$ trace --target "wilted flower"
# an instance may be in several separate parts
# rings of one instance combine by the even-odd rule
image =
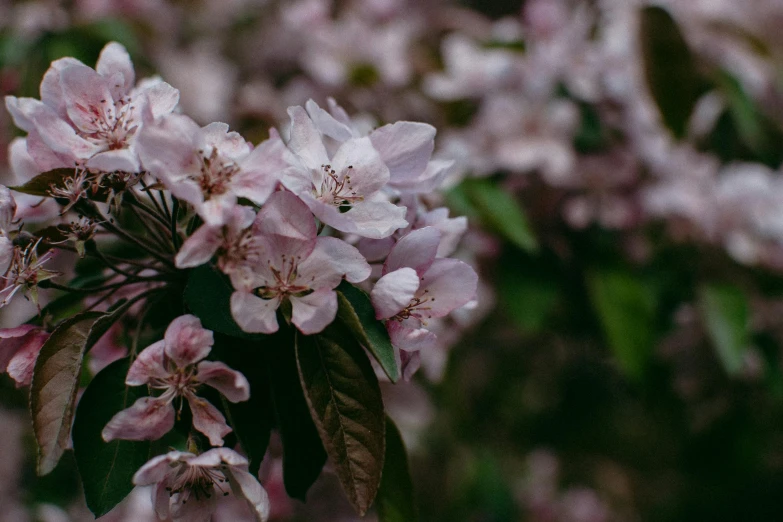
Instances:
[[[43,268],[44,264],[54,256],[54,252],[50,250],[44,253],[39,259],[37,249],[41,241],[40,239],[34,243],[29,243],[25,248],[17,246],[13,248],[10,265],[3,277],[6,286],[0,291],[0,307],[7,305],[13,297],[20,289],[28,295],[34,303],[38,304],[37,292],[38,284],[59,275],[61,273]]]
[[[207,436],[212,445],[223,445],[222,437],[231,431],[220,411],[208,401],[195,395],[202,383],[213,387],[225,396],[230,402],[240,402],[249,399],[249,384],[243,375],[220,362],[202,361],[209,353],[214,342],[212,332],[203,328],[199,319],[192,315],[184,315],[174,320],[167,329],[163,340],[154,343],[141,352],[131,366],[125,382],[131,386],[149,385],[153,389],[162,390],[162,394],[156,397],[141,397],[130,407],[116,414],[103,429],[102,436],[107,442],[114,439],[153,440],[160,438],[174,427],[176,413],[173,401],[178,398],[180,411],[186,399],[191,409],[194,428]]]

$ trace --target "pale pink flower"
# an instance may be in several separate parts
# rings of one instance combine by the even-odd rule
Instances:
[[[135,74],[129,55],[122,45],[112,41],[102,50],[95,70],[72,58],[63,58],[55,61],[44,76],[40,89],[41,99],[6,97],[6,105],[17,126],[28,132],[27,146],[31,156],[42,171],[60,167],[71,167],[78,165],[94,171],[109,172],[115,171],[139,172],[141,167],[135,148],[135,138],[142,125],[171,112],[177,104],[179,95],[176,89],[158,79],[145,79],[134,88]]]
[[[258,214],[253,226],[253,239],[258,245],[258,251],[263,254],[249,272],[230,274],[235,290],[231,298],[232,316],[245,332],[272,333],[278,330],[276,311],[284,301],[290,301],[292,313],[291,321],[305,334],[318,333],[333,321],[337,310],[337,297],[334,289],[344,277],[351,283],[363,281],[371,274],[370,266],[356,248],[335,237],[317,237],[315,218],[302,201],[289,192],[280,191],[273,194]]]
[[[13,258],[14,248],[11,236],[12,228],[15,218],[17,206],[14,198],[10,191],[7,187],[0,185],[0,274],[5,274],[9,267]]]
[[[255,212],[249,207],[237,205],[228,209],[222,225],[215,225],[205,224],[200,227],[184,242],[175,258],[176,267],[187,268],[199,266],[210,261],[214,255],[218,255],[218,267],[227,275],[252,263],[255,248],[252,239],[252,232],[250,228],[256,216]]]
[[[15,328],[0,329],[0,372],[6,372],[16,383],[17,387],[29,385],[32,379],[33,370],[38,354],[49,335],[43,328],[33,325],[25,324]]]
[[[319,220],[336,229],[348,233],[354,233],[364,237],[381,238],[389,236],[396,230],[407,225],[404,217],[405,209],[391,203],[381,192],[390,179],[390,172],[369,138],[352,138],[342,143],[333,156],[329,157],[321,134],[313,121],[302,107],[290,107],[289,112],[292,123],[290,140],[287,145],[291,153],[287,155],[291,167],[285,170],[282,179],[283,184],[302,199]]]
[[[196,395],[197,389],[204,384],[215,388],[231,402],[240,402],[249,399],[249,383],[241,373],[231,369],[222,362],[202,361],[210,352],[214,341],[212,332],[203,328],[199,319],[192,315],[184,315],[174,320],[167,329],[163,340],[154,343],[141,352],[131,366],[126,379],[126,384],[133,386],[147,385],[163,392],[158,397],[141,397],[130,407],[116,414],[103,429],[102,436],[107,442],[116,439],[139,440],[156,440],[172,429],[177,414],[173,403],[177,398],[181,409],[183,400],[187,401],[191,410],[194,428],[207,436],[211,444],[218,446],[223,444],[222,437],[231,431],[220,411],[208,401]]]
[[[248,461],[235,451],[225,448],[215,448],[198,455],[185,452],[173,451],[153,458],[137,471],[133,478],[133,483],[137,485],[156,485],[152,495],[156,513],[161,520],[171,520],[185,522],[208,522],[217,508],[221,498],[233,495],[246,502],[256,522],[266,522],[269,516],[270,508],[269,500],[266,492],[259,482],[248,471]]]
[[[426,193],[438,188],[453,165],[453,161],[431,160],[436,132],[434,127],[426,123],[405,121],[400,121],[371,130],[367,135],[389,172],[388,188],[404,193]],[[320,132],[339,142],[362,137],[364,133],[349,117],[342,107],[337,104],[334,99],[328,98],[329,111],[320,107],[312,100],[307,100],[306,111]]]
[[[153,174],[177,197],[191,204],[208,225],[221,225],[229,209],[237,203],[237,198],[246,198],[257,204],[262,204],[276,187],[279,174],[287,165],[283,160],[284,144],[274,130],[269,138],[254,149],[237,132],[229,132],[227,123],[213,123],[201,128],[191,119],[182,115],[172,115],[144,128],[138,139],[140,156],[145,167]]]
[[[436,258],[441,236],[440,232],[432,227],[425,227],[409,233],[394,245],[384,265],[382,276],[372,289],[371,296],[377,319],[385,321],[394,346],[404,351],[413,352],[434,345],[436,335],[426,328],[428,320],[445,316],[469,302],[475,296],[478,278],[474,270],[464,262],[448,258]]]

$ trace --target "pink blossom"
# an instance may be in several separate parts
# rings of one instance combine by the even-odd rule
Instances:
[[[6,97],[6,105],[17,126],[28,132],[27,145],[30,155],[41,170],[78,165],[94,171],[109,172],[114,171],[139,172],[140,164],[135,148],[135,138],[140,128],[146,123],[171,112],[177,104],[179,95],[176,89],[158,79],[145,79],[134,88],[135,72],[127,51],[119,43],[111,42],[102,50],[95,70],[72,58],[63,58],[54,62],[44,76],[40,89],[41,99]]]
[[[141,397],[130,407],[116,414],[103,429],[102,436],[107,442],[116,439],[141,440],[156,440],[173,428],[176,413],[173,401],[178,398],[181,409],[182,399],[187,400],[192,413],[194,428],[207,436],[211,444],[218,446],[223,444],[222,437],[231,431],[220,411],[208,401],[195,395],[197,390],[203,383],[221,392],[230,402],[240,402],[249,399],[249,384],[243,375],[220,362],[202,361],[210,352],[213,341],[213,333],[203,328],[199,319],[192,315],[184,315],[174,320],[167,329],[163,340],[154,343],[141,352],[131,366],[125,382],[131,386],[147,385],[163,392],[158,397]]]
[[[147,126],[139,137],[139,150],[144,166],[164,183],[173,195],[192,204],[207,224],[222,225],[228,209],[237,204],[237,198],[246,198],[257,204],[262,204],[277,186],[279,172],[288,166],[283,160],[284,144],[274,130],[269,138],[254,149],[237,132],[228,132],[228,125],[221,123],[213,123],[201,128],[191,119],[182,115],[170,115],[154,125]]]
[[[254,239],[263,255],[250,271],[231,274],[232,282],[236,290],[231,298],[231,310],[234,318],[242,329],[248,332],[272,333],[278,330],[276,311],[284,301],[290,302],[292,309],[291,321],[305,334],[318,333],[333,321],[337,310],[337,297],[334,289],[344,277],[351,282],[360,282],[370,276],[371,268],[356,248],[335,237],[317,237],[315,219],[304,203],[291,193],[281,191],[273,194],[258,214],[253,226]]]
[[[6,372],[16,383],[17,387],[29,385],[32,379],[33,370],[38,354],[49,335],[42,327],[26,324],[15,328],[0,329],[0,372]]]
[[[406,210],[393,204],[380,193],[390,178],[390,172],[369,138],[352,138],[342,143],[333,156],[329,157],[321,134],[313,121],[302,107],[290,107],[289,112],[292,123],[288,159],[291,166],[284,172],[282,181],[285,186],[300,197],[318,219],[336,229],[348,233],[354,233],[364,237],[381,238],[389,236],[396,230],[407,225],[404,216]]]
[[[436,258],[441,236],[440,232],[432,227],[425,227],[409,233],[394,245],[383,267],[383,274],[371,291],[371,299],[376,312],[376,318],[385,321],[394,346],[402,350],[412,352],[432,346],[436,339],[435,334],[426,328],[428,319],[443,317],[469,302],[475,295],[478,279],[474,270],[462,261],[446,258]]]
[[[160,519],[188,522],[208,522],[217,508],[221,498],[233,495],[245,501],[257,522],[264,522],[269,518],[270,506],[268,496],[261,484],[248,471],[248,461],[236,452],[226,448],[215,448],[198,455],[192,453],[173,451],[153,458],[137,471],[133,478],[133,483],[137,485],[156,485],[152,495],[156,513]]]

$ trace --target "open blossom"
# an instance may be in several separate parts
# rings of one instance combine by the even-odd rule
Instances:
[[[383,267],[383,274],[371,291],[371,300],[376,312],[376,318],[385,321],[394,347],[411,353],[430,346],[435,342],[435,334],[426,329],[428,319],[443,317],[469,302],[475,295],[478,279],[474,270],[464,262],[448,258],[436,258],[441,236],[440,232],[432,227],[425,227],[411,232],[400,240],[392,249]]]
[[[389,172],[389,180],[385,188],[404,193],[413,193],[430,192],[439,186],[453,165],[453,161],[432,160],[436,130],[432,125],[419,122],[400,121],[371,130],[367,135]],[[312,100],[307,100],[306,111],[320,132],[340,143],[363,136],[363,132],[349,117],[343,108],[338,105],[333,98],[328,98],[329,112],[320,107]]]
[[[282,183],[300,198],[321,221],[342,232],[357,234],[364,237],[381,238],[389,236],[396,230],[407,225],[404,217],[405,209],[391,203],[381,192],[391,177],[389,171],[369,138],[352,138],[342,143],[330,159],[323,141],[323,136],[303,107],[290,107],[289,112],[292,124],[287,158],[291,166],[283,172]]]
[[[334,320],[337,310],[337,296],[334,290],[344,277],[353,284],[364,280],[371,274],[370,266],[356,248],[335,237],[317,237],[315,219],[305,204],[294,195],[284,190],[273,194],[258,214],[253,226],[253,239],[262,255],[250,271],[230,274],[235,290],[231,298],[231,312],[238,325],[247,332],[272,333],[278,330],[276,312],[283,302],[290,301],[292,314],[291,320],[305,335],[319,332]]]
[[[130,407],[116,414],[103,429],[102,436],[107,442],[116,439],[141,440],[154,440],[160,438],[174,427],[176,413],[174,403],[175,399],[186,400],[191,408],[194,428],[207,436],[213,446],[223,445],[222,437],[231,431],[220,411],[208,401],[196,395],[197,389],[203,384],[213,387],[234,403],[249,399],[249,383],[243,375],[220,362],[202,361],[210,352],[214,341],[212,332],[203,328],[199,319],[192,315],[184,315],[174,320],[167,329],[163,340],[154,343],[141,352],[131,366],[126,379],[126,384],[133,386],[147,385],[162,392],[158,397],[141,397]]]
[[[237,198],[246,198],[257,204],[262,204],[276,187],[279,174],[287,165],[283,160],[284,144],[276,132],[272,130],[270,138],[253,149],[237,132],[228,132],[228,125],[221,123],[213,123],[201,128],[191,119],[182,115],[170,115],[153,125],[147,126],[139,137],[139,151],[144,166],[166,185],[173,195],[192,204],[206,224],[221,225],[228,209],[237,204]]]
[[[176,266],[180,268],[187,268],[199,266],[211,260],[213,256],[218,255],[218,266],[225,274],[230,274],[252,263],[254,251],[254,246],[250,227],[255,219],[256,215],[252,209],[245,206],[237,205],[228,209],[221,225],[204,224],[191,235],[182,245],[175,259]]]
[[[42,327],[26,324],[15,328],[0,329],[0,372],[6,372],[16,383],[17,387],[29,385],[32,380],[33,369],[39,352],[50,335]]]
[[[186,522],[208,522],[217,508],[221,498],[233,495],[245,501],[256,522],[264,522],[268,519],[270,511],[270,503],[266,492],[258,481],[248,471],[248,461],[236,452],[226,448],[215,448],[198,455],[185,452],[173,451],[153,458],[137,471],[133,478],[133,483],[137,485],[156,485],[153,491],[153,501],[157,516],[162,520],[170,520]]]
[[[113,42],[106,45],[100,54],[95,70],[72,58],[64,58],[53,62],[43,79],[40,89],[41,99],[6,97],[6,105],[17,126],[28,132],[27,149],[41,171],[78,166],[101,172],[139,172],[141,167],[135,148],[136,137],[142,125],[173,111],[178,101],[178,91],[160,79],[145,79],[134,88],[135,72],[129,56],[123,45]]]

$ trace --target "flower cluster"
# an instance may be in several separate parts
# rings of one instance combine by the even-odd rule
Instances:
[[[417,367],[420,353],[437,347],[437,322],[475,299],[478,277],[469,264],[450,257],[466,228],[465,218],[451,218],[446,207],[434,207],[426,196],[443,184],[453,162],[433,158],[436,129],[428,124],[402,121],[369,130],[354,122],[332,98],[325,110],[312,101],[288,109],[290,124],[255,146],[221,122],[203,126],[175,110],[179,91],[157,78],[136,81],[129,55],[119,43],[109,43],[101,52],[95,70],[70,57],[54,61],[41,83],[41,99],[6,97],[6,105],[15,122],[28,135],[12,144],[17,178],[27,181],[12,189],[31,197],[30,208],[53,199],[60,207],[48,216],[51,226],[26,231],[11,189],[0,187],[0,258],[5,279],[2,306],[21,290],[37,303],[39,287],[66,293],[48,303],[31,323],[0,332],[0,364],[20,385],[32,383],[33,400],[46,401],[47,388],[37,381],[64,370],[48,357],[76,334],[98,369],[95,384],[120,364],[128,364],[122,387],[139,391],[136,401],[115,412],[99,433],[104,442],[157,440],[187,434],[186,449],[155,457],[133,476],[134,485],[158,484],[154,493],[156,514],[176,520],[209,520],[219,497],[232,494],[244,500],[255,520],[267,520],[271,505],[262,487],[248,470],[249,461],[223,444],[242,442],[230,405],[250,401],[253,390],[244,371],[256,374],[264,368],[236,370],[224,362],[226,337],[261,343],[275,332],[299,330],[285,350],[294,351],[295,338],[320,339],[338,318],[340,285],[358,285],[353,294],[375,310],[361,321],[379,322],[388,334],[372,341],[360,336],[360,344],[379,342],[388,348],[382,367],[394,381],[400,373],[408,380]],[[87,261],[102,266],[91,282],[56,283],[51,279],[76,275]],[[82,303],[87,311],[68,320],[58,314],[62,299]],[[214,288],[199,295],[201,267],[207,267],[225,293]],[[116,344],[122,342],[120,323],[132,331],[130,351]],[[43,266],[59,253],[61,273]],[[45,410],[33,413],[35,427],[47,421]],[[140,338],[155,341],[136,354]],[[355,336],[369,326],[348,325]],[[38,443],[45,447],[47,434],[41,429]],[[354,336],[336,341],[355,344]]]

